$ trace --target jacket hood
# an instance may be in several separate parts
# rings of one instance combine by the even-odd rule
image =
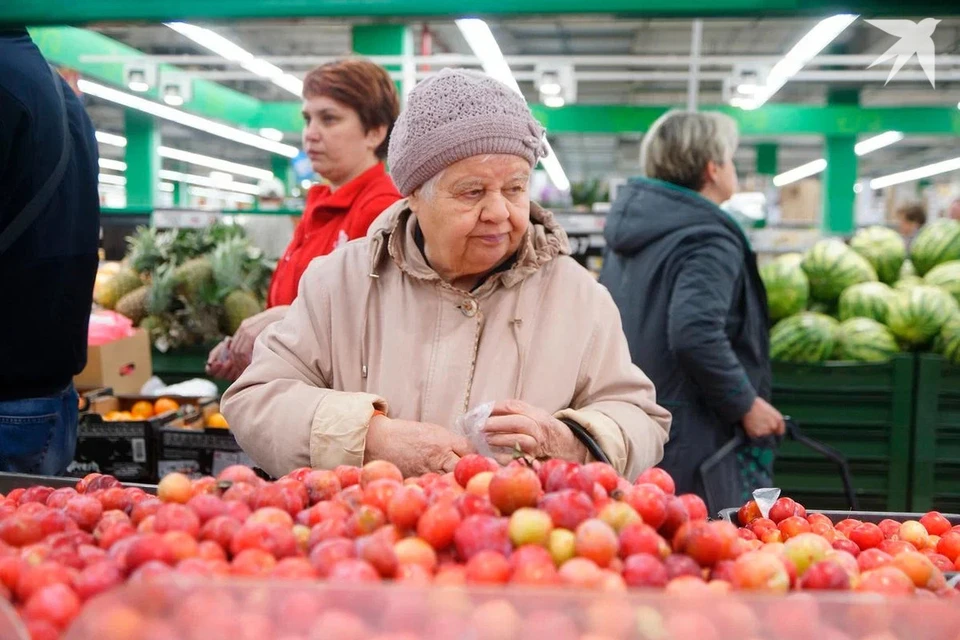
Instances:
[[[394,204],[376,219],[368,231],[371,255],[371,274],[375,273],[381,261],[389,254],[406,274],[424,280],[438,280],[439,276],[426,262],[414,241],[415,216],[409,208],[407,198]],[[530,224],[518,250],[517,263],[507,271],[495,274],[480,289],[491,287],[498,283],[508,287],[514,286],[560,255],[570,255],[568,236],[551,213],[535,203],[530,203]]]
[[[607,246],[621,254],[634,254],[667,235],[680,231],[702,226],[724,227],[736,234],[738,238],[743,238],[742,232],[733,220],[719,207],[694,191],[662,181],[643,178],[637,178],[630,181],[623,189],[608,215],[604,231],[604,235]]]

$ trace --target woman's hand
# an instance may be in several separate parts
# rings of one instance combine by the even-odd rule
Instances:
[[[230,355],[242,372],[250,363],[256,338],[270,325],[280,320],[285,316],[289,306],[278,306],[259,313],[244,320],[232,338],[230,345]]]
[[[213,348],[208,356],[206,367],[206,374],[214,378],[227,380],[232,382],[236,380],[242,372],[244,367],[240,367],[236,360],[232,356],[230,352],[231,338],[227,337],[219,343]]]
[[[488,444],[492,447],[501,447],[504,453],[496,455],[499,464],[508,464],[512,458],[512,452],[518,448],[526,454],[536,458],[554,458],[583,463],[587,458],[587,449],[576,437],[569,427],[544,410],[518,400],[509,400],[496,404],[483,430]]]
[[[461,457],[474,452],[474,448],[467,439],[452,433],[443,427],[434,424],[391,419],[381,415],[375,415],[369,426],[366,440],[364,461],[379,459],[390,461],[398,467],[405,477],[417,476],[432,472],[440,474],[453,471]]]

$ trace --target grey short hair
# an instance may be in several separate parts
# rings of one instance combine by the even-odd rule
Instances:
[[[704,172],[709,161],[721,165],[731,160],[739,141],[738,127],[735,121],[727,115],[715,112],[700,112],[670,111],[656,120],[646,134],[642,143],[640,162],[643,175],[668,182],[697,191],[703,187]]]

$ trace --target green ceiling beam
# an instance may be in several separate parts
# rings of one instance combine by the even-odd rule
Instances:
[[[880,133],[889,130],[897,130],[909,134],[960,135],[960,110],[955,107],[889,107],[817,106],[782,104],[770,104],[752,112],[725,106],[704,106],[704,110],[715,110],[729,114],[738,122],[741,135],[848,135]],[[619,134],[646,131],[655,120],[666,111],[667,107],[612,105],[581,105],[577,104],[554,109],[538,105],[531,105],[534,114],[551,134],[576,133]]]
[[[875,134],[894,129],[909,134],[960,136],[960,110],[955,107],[890,107],[822,106],[771,104],[752,112],[723,106],[703,106],[708,110],[717,110],[731,115],[739,123],[741,135],[842,135]],[[530,109],[551,135],[579,133],[594,134],[624,134],[645,132],[669,107],[616,105],[569,105],[554,109],[535,104]],[[288,132],[299,132],[302,122],[299,103],[263,103],[258,119],[251,126],[273,127]]]
[[[858,13],[868,16],[900,16],[905,12],[903,4],[884,0],[606,0],[602,2],[587,0],[517,0],[513,2],[498,0],[475,0],[466,4],[458,0],[232,0],[28,0],[0,2],[0,23],[39,24],[77,24],[104,21],[220,20],[318,16],[327,17],[374,16],[380,17],[423,16],[568,14],[614,14],[640,16],[685,17],[738,16],[821,16],[844,12]],[[919,16],[960,15],[960,4],[952,0],[917,0],[909,5],[909,14]]]
[[[122,62],[96,62],[82,61],[80,57],[90,55],[125,56],[132,59],[145,56],[142,52],[94,31],[70,27],[32,27],[30,31],[31,36],[45,57],[56,64],[72,68],[82,73],[87,79],[103,82],[125,90],[124,66]],[[184,110],[231,124],[245,126],[257,120],[261,104],[259,100],[210,81],[195,79],[192,83],[193,98],[183,106]],[[181,71],[168,65],[159,65],[159,73]],[[158,96],[157,88],[153,87],[145,95],[156,100]]]

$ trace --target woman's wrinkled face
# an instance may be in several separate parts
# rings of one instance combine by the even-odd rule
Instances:
[[[516,252],[529,225],[530,208],[529,187],[531,168],[528,161],[518,156],[502,154],[467,158],[447,167],[431,193],[414,192],[409,201],[409,206],[416,216],[424,236],[426,257],[434,269],[449,282],[459,279],[483,275],[500,265]]]
[[[304,118],[303,145],[315,172],[338,187],[356,177],[376,162],[376,150],[386,136],[386,128],[382,126],[366,132],[357,112],[348,106],[330,97],[321,95],[308,98],[303,101],[302,112]]]

